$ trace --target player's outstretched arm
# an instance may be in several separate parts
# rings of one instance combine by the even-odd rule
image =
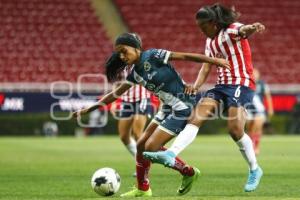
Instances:
[[[205,82],[206,81],[209,74],[211,70],[211,64],[207,63],[203,63],[203,64],[199,72],[196,80],[194,84],[192,85],[186,85],[185,88],[185,93],[191,95],[191,94],[195,94],[199,91],[201,87]]]
[[[102,97],[98,102],[91,106],[87,108],[85,108],[75,112],[72,114],[75,118],[79,116],[79,115],[83,115],[95,110],[99,108],[99,106],[107,105],[108,104],[113,102],[117,99],[132,86],[131,84],[127,83],[123,83],[114,90]]]
[[[242,38],[246,38],[248,37],[254,33],[258,32],[259,33],[263,32],[265,30],[265,26],[262,24],[258,22],[255,23],[247,25],[244,25],[239,28],[239,34]]]
[[[220,58],[214,58],[206,56],[202,54],[189,53],[177,52],[171,52],[169,59],[170,60],[181,60],[197,62],[202,62],[206,63],[215,64],[215,65],[230,69],[230,65],[229,62],[224,59]]]
[[[201,68],[199,72],[196,80],[193,87],[195,88],[195,90],[199,91],[200,87],[204,84],[207,79],[208,76],[211,70],[211,65],[207,63],[204,63]]]
[[[185,85],[185,88],[184,93],[191,95],[192,94],[197,94],[199,91],[201,87],[205,82],[211,70],[211,64],[207,63],[203,63],[203,64],[199,72],[196,80],[194,84],[192,85]]]

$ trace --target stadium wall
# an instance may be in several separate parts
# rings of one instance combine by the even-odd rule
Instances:
[[[99,93],[97,92],[74,93],[70,91],[68,92],[53,92],[49,91],[43,92],[12,92],[2,91],[0,94],[0,119],[1,123],[0,130],[0,135],[42,135],[42,127],[47,121],[55,122],[58,126],[60,135],[74,135],[79,126],[75,120],[71,118],[72,111],[88,106],[96,102],[99,97]],[[284,94],[273,94],[273,99],[276,115],[272,119],[271,123],[274,131],[269,130],[269,133],[282,134],[292,132],[299,132],[297,128],[299,124],[297,107],[300,97],[295,94]],[[212,121],[208,121],[200,130],[200,134],[209,134],[226,133],[226,122],[221,120],[216,120]],[[116,120],[108,114],[107,120],[107,124],[105,127],[105,134],[117,134]],[[88,122],[88,116],[83,119],[84,130],[89,129]],[[289,131],[290,127],[296,127],[295,130]],[[109,113],[108,108],[106,108],[106,112]]]

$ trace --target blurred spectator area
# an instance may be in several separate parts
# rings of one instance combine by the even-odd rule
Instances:
[[[103,64],[112,50],[112,41],[107,37],[104,29],[94,11],[89,0],[0,0],[0,79],[2,83],[20,82],[47,83],[55,81],[65,81],[76,82],[78,76],[87,73],[99,73],[104,72]],[[250,44],[252,48],[254,66],[260,70],[265,81],[272,84],[300,84],[300,58],[299,54],[300,44],[300,1],[292,0],[279,1],[275,0],[249,0],[245,1],[227,0],[225,5],[234,5],[236,10],[242,13],[240,21],[244,23],[262,22],[267,28],[266,33],[254,35],[250,39]],[[171,50],[204,53],[205,38],[198,29],[195,22],[195,14],[201,6],[216,2],[209,0],[174,0],[170,1],[164,0],[112,0],[115,4],[130,31],[139,33],[143,40],[144,48],[162,48]],[[182,62],[176,62],[175,66],[187,82],[191,82],[195,80],[201,64]],[[214,83],[216,76],[212,75],[209,79],[209,83]]]
[[[235,0],[219,1],[220,3],[225,2],[225,5],[231,6],[234,5],[235,9],[241,13],[240,21],[246,23],[261,22],[266,25],[267,30],[263,35],[258,34],[250,38],[250,43],[253,53],[253,64],[261,71],[263,79],[270,83],[293,83],[291,84],[300,83],[300,58],[299,54],[300,44],[300,1],[292,0],[279,1],[277,0],[247,0],[245,1]],[[173,1],[158,0],[134,1],[130,0],[114,0],[130,30],[139,33],[143,37],[144,48],[163,48],[175,51],[204,52],[205,40],[198,29],[195,22],[195,14],[201,6],[214,3],[217,1],[205,0],[171,0]],[[183,62],[178,62],[176,65],[178,70],[187,82],[191,82],[195,80],[200,65]],[[209,82],[214,83],[216,76],[210,76]]]
[[[99,73],[104,71],[103,65],[107,56],[109,55],[112,49],[112,43],[107,37],[105,33],[88,0],[0,0],[0,7],[0,78],[1,82],[39,82],[48,83],[61,80],[73,82],[76,82],[78,75],[88,73]]]

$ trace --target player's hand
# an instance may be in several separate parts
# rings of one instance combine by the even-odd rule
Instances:
[[[252,26],[255,30],[256,32],[261,33],[265,30],[265,26],[262,24],[258,22],[254,23],[253,22]]]
[[[197,93],[197,89],[195,88],[191,85],[185,85],[185,88],[184,93],[190,95],[195,95]]]
[[[118,115],[117,114],[117,105],[114,101],[111,105],[110,110],[111,114],[114,116]]]
[[[88,109],[83,109],[76,111],[72,113],[72,117],[74,118],[78,118],[78,117],[87,113],[88,113]]]
[[[231,67],[228,61],[224,59],[220,58],[216,58],[217,60],[216,61],[216,65],[218,65],[219,66],[230,70]]]

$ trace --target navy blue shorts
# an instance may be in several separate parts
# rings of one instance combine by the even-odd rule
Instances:
[[[177,135],[183,130],[187,123],[187,121],[190,116],[192,112],[192,107],[188,107],[187,109],[180,110],[178,111],[172,110],[172,107],[168,105],[164,104],[162,107],[155,116],[152,122],[156,123],[160,126],[158,128],[170,134],[175,136]]]
[[[150,99],[143,99],[143,100],[135,102],[127,102],[123,101],[122,100],[121,105],[118,115],[119,118],[128,118],[132,116],[133,115],[139,114],[142,115],[146,115],[150,118],[152,117],[154,110],[153,112],[153,107],[151,104],[151,103]]]
[[[247,87],[238,85],[223,85],[219,84],[221,85],[216,85],[215,88],[209,90],[205,93],[203,97],[211,98],[219,102],[223,101],[224,105],[224,109],[226,110],[230,107],[238,107],[242,106],[246,108],[250,105],[252,104],[253,97],[254,95],[254,91]]]

